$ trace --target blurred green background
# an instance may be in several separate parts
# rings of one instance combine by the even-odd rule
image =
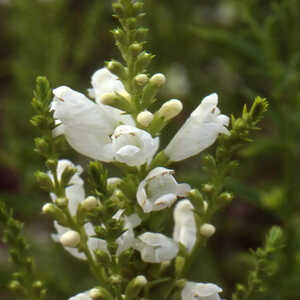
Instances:
[[[146,24],[150,29],[148,48],[156,57],[151,67],[151,72],[162,72],[167,75],[168,83],[160,95],[162,99],[178,98],[184,102],[184,111],[168,129],[161,142],[164,146],[170,137],[204,96],[212,92],[219,93],[221,112],[239,115],[244,103],[250,104],[258,94],[270,100],[270,109],[262,124],[262,130],[256,134],[254,142],[244,147],[237,157],[241,162],[241,166],[226,186],[235,193],[235,199],[225,211],[212,220],[218,230],[206,248],[201,250],[191,275],[194,281],[214,282],[224,288],[223,298],[229,299],[236,283],[245,280],[247,275],[245,270],[252,265],[247,250],[260,246],[266,232],[271,225],[278,224],[284,228],[286,235],[284,254],[278,261],[276,274],[269,283],[269,291],[261,298],[267,300],[300,300],[300,203],[299,199],[300,129],[300,0],[185,0],[146,0]],[[53,86],[67,85],[84,93],[90,86],[90,77],[94,71],[103,66],[103,61],[119,56],[109,31],[117,24],[111,16],[111,0],[76,1],[72,0],[0,0],[0,196],[9,206],[14,208],[16,216],[26,224],[26,234],[32,242],[38,268],[49,289],[49,299],[65,299],[94,285],[86,265],[72,258],[50,239],[52,225],[50,220],[41,216],[40,208],[48,199],[48,195],[40,191],[32,174],[38,169],[44,169],[41,159],[33,151],[33,138],[37,134],[28,122],[32,114],[30,103],[36,75],[46,75]],[[201,168],[201,156],[177,165],[177,174],[179,181],[188,181],[199,188],[206,178]],[[6,288],[10,274],[14,269],[8,262],[8,254],[4,245],[0,243],[0,298],[4,300],[16,299]],[[81,158],[71,151],[68,156],[84,164]]]

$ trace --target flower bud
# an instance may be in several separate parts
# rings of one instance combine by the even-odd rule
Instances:
[[[161,73],[156,73],[158,74],[154,74],[150,79],[150,83],[156,86],[157,87],[161,87],[165,84],[166,80],[166,79],[165,75]]]
[[[143,49],[143,47],[141,43],[138,43],[136,42],[134,43],[129,46],[129,50],[133,56],[137,56]]]
[[[68,199],[65,197],[60,197],[55,199],[55,203],[60,207],[66,207],[68,204]]]
[[[203,201],[203,209],[205,213],[206,213],[208,209],[208,205],[207,201]]]
[[[95,209],[99,204],[99,202],[96,197],[92,196],[88,196],[81,204],[82,208],[83,208],[88,211]]]
[[[147,68],[154,56],[144,51],[138,55],[136,65],[136,69],[137,73],[145,72],[143,71]]]
[[[149,79],[147,75],[145,74],[139,74],[135,77],[135,81],[139,86],[143,86],[148,83]]]
[[[202,188],[202,191],[208,193],[212,192],[214,188],[215,187],[211,184],[207,184],[209,183],[205,184],[204,184]]]
[[[35,175],[36,179],[39,185],[42,189],[47,191],[50,192],[53,190],[53,183],[48,174],[39,171],[35,173]]]
[[[113,61],[109,61],[106,66],[107,66],[107,69],[117,76],[122,80],[126,80],[127,78],[127,72],[125,67],[119,62],[115,60],[111,60]]]
[[[212,236],[215,232],[216,231],[215,226],[214,226],[211,224],[203,224],[200,228],[200,234],[205,237],[208,238]]]
[[[139,122],[142,126],[146,127],[150,124],[153,119],[153,117],[154,117],[152,113],[146,110],[138,114],[137,118],[138,124]]]
[[[165,119],[165,120],[169,120],[177,116],[182,110],[183,107],[182,102],[176,99],[172,99],[163,104],[159,110],[159,115]]]
[[[114,300],[114,299],[110,293],[105,289],[101,287],[97,288],[94,288],[89,291],[89,297],[93,300]]]
[[[80,236],[78,232],[73,230],[70,230],[65,233],[60,237],[60,241],[63,246],[66,247],[76,248],[80,242]]]
[[[110,105],[114,103],[117,99],[117,95],[115,93],[111,92],[107,93],[106,93],[102,95],[101,99],[101,103],[106,105]]]
[[[125,294],[127,296],[124,298],[129,299],[136,299],[141,291],[146,286],[148,282],[145,276],[141,275],[138,276],[131,280],[127,286]]]
[[[42,208],[42,213],[50,216],[54,219],[58,221],[60,224],[64,225],[66,221],[66,217],[62,210],[55,205],[56,204],[50,203],[46,203]]]
[[[22,288],[20,282],[16,280],[14,280],[10,282],[9,285],[9,289],[14,290],[15,290],[15,291],[20,289]]]
[[[121,178],[117,177],[111,177],[107,179],[107,185],[109,188],[114,187],[116,187],[122,183],[124,181]]]

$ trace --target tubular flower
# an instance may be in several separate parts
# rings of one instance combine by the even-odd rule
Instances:
[[[54,131],[55,135],[64,134],[69,144],[78,152],[88,157],[105,162],[111,162],[113,159],[113,154],[111,151],[111,136],[120,124],[134,125],[134,122],[131,116],[125,115],[122,111],[115,108],[91,101],[84,95],[65,86],[62,86],[53,90],[55,96],[52,103],[51,108],[54,112],[54,117],[57,121],[58,126]]]
[[[126,93],[125,89],[122,83],[118,78],[117,76],[112,73],[106,68],[105,67],[96,71],[92,76],[91,80],[92,88],[88,90],[90,98],[95,98],[96,103],[101,103],[101,98],[102,100],[103,95],[114,92],[122,94]]]
[[[97,249],[99,249],[108,252],[107,245],[106,241],[98,238],[94,238],[95,232],[92,224],[91,223],[87,223],[84,225],[84,229],[88,238],[87,244],[89,250],[92,254],[93,256],[93,251]],[[55,220],[54,222],[54,226],[57,232],[57,234],[52,234],[53,241],[60,242],[61,237],[70,230],[69,228],[59,225]],[[86,260],[86,256],[83,252],[79,252],[77,248],[69,247],[64,247],[66,251],[76,258]]]
[[[190,190],[190,186],[187,184],[178,184],[172,174],[175,172],[172,170],[161,167],[157,167],[150,172],[147,176],[140,184],[137,191],[137,199],[138,203],[142,208],[145,213],[161,210],[171,206],[176,201],[177,197],[183,197],[187,195]]]
[[[215,284],[207,283],[187,282],[184,287],[181,294],[182,298],[182,300],[219,300],[221,299],[218,294],[218,293],[222,292],[222,289],[216,285]]]
[[[141,253],[141,257],[143,261],[151,263],[159,263],[171,260],[177,255],[178,251],[178,246],[176,242],[162,234],[156,233],[147,232],[137,237],[135,244],[135,249]]]
[[[70,180],[69,185],[65,190],[65,193],[68,200],[68,208],[71,215],[74,216],[76,213],[79,203],[81,203],[85,198],[85,193],[83,184],[83,180],[81,179],[80,175],[82,172],[82,167],[80,166],[75,166],[71,161],[67,160],[60,160],[58,161],[57,170],[57,175],[59,182],[61,179],[62,175],[66,168],[76,168],[77,172],[74,174]],[[55,194],[51,193],[50,195],[54,203],[57,198]],[[49,175],[53,181],[53,176],[49,171]]]
[[[197,230],[196,223],[193,210],[194,208],[192,204],[189,200],[185,199],[177,203],[174,212],[174,221],[175,225],[174,227],[173,238],[176,242],[180,242],[182,244],[186,247],[189,253],[191,252],[196,242]]]
[[[218,102],[218,95],[215,93],[204,98],[198,107],[192,113],[171,141],[164,151],[171,161],[180,161],[192,156],[196,155],[214,143],[219,133],[222,133],[228,135],[230,134],[229,130],[225,127],[229,125],[229,119],[226,115],[220,114],[220,110],[217,106]]]
[[[138,166],[142,165],[151,161],[159,146],[159,138],[153,138],[149,133],[145,131],[129,125],[121,125],[117,127],[112,136],[112,149],[114,160],[124,163],[130,166]]]

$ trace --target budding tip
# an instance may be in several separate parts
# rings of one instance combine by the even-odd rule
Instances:
[[[78,232],[73,230],[71,230],[66,232],[60,237],[60,241],[63,246],[66,247],[76,248],[80,242],[80,236]]]
[[[165,75],[161,73],[156,73],[158,74],[154,74],[150,79],[150,83],[157,86],[157,87],[161,87],[165,84],[166,80],[166,79]]]
[[[144,111],[138,114],[137,118],[138,124],[139,122],[142,126],[146,127],[152,122],[153,118],[154,117],[152,113],[146,110],[147,111]]]
[[[210,224],[203,224],[200,228],[200,234],[205,237],[209,238],[210,237],[215,233],[216,229],[214,225]]]
[[[169,120],[175,117],[182,111],[183,107],[182,102],[179,100],[175,99],[171,99],[163,104],[159,110],[159,115],[165,119],[165,120]]]
[[[116,99],[116,97],[115,93],[104,93],[101,97],[101,103],[106,105],[110,105],[114,103]]]
[[[144,86],[149,81],[149,77],[145,74],[138,74],[135,78],[135,82],[140,86]]]

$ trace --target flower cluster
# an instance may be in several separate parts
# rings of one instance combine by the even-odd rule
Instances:
[[[141,1],[119,0],[112,5],[116,16],[122,26],[112,31],[125,64],[113,59],[91,76],[91,87],[86,95],[65,86],[55,88],[51,97],[46,88],[39,88],[37,97],[49,99],[45,111],[37,98],[33,105],[40,114],[33,121],[39,127],[41,120],[48,125],[48,136],[44,139],[36,139],[36,148],[47,159],[46,164],[50,170],[48,174],[40,172],[38,177],[42,186],[49,192],[52,201],[43,206],[43,212],[52,216],[56,232],[52,236],[55,241],[60,243],[71,255],[88,263],[99,284],[90,290],[69,299],[74,300],[91,300],[95,299],[114,300],[152,299],[161,292],[164,299],[200,300],[219,300],[220,287],[210,283],[198,283],[186,280],[187,269],[191,265],[194,252],[201,243],[214,234],[216,228],[207,222],[215,209],[199,191],[191,188],[189,184],[177,182],[174,169],[169,168],[171,164],[195,156],[213,144],[220,134],[229,135],[229,118],[221,113],[218,107],[218,96],[214,93],[204,98],[165,147],[160,149],[160,135],[163,128],[183,110],[183,103],[177,99],[169,99],[154,111],[152,104],[156,102],[159,89],[166,83],[166,75],[159,73],[150,76],[147,68],[153,56],[143,49],[145,29],[137,25],[143,14]],[[64,159],[58,160],[55,151],[62,139],[66,141],[75,151],[92,160],[87,168],[87,174],[83,173],[84,168]],[[109,177],[102,163],[108,163],[122,170],[123,177]],[[173,223],[173,234],[166,225]]]
[[[113,241],[105,238],[105,233],[101,239],[101,232],[106,232],[108,224],[107,219],[96,226],[89,214],[105,209],[105,199],[101,199],[101,195],[86,195],[81,174],[83,170],[81,166],[76,166],[68,160],[59,160],[54,174],[48,173],[53,185],[59,184],[68,177],[64,190],[50,193],[53,204],[49,203],[43,206],[43,212],[56,214],[54,225],[57,233],[52,235],[54,240],[61,243],[69,253],[79,259],[96,261],[100,254],[111,261],[113,257],[121,257],[128,250],[139,252],[141,261],[148,264],[168,264],[178,256],[182,247],[188,256],[192,253],[200,237],[213,235],[214,225],[206,224],[199,225],[193,204],[188,198],[191,193],[191,187],[184,183],[177,183],[174,170],[164,167],[172,162],[177,162],[198,154],[214,143],[219,134],[229,134],[228,128],[229,118],[219,112],[217,94],[212,94],[204,98],[198,106],[171,140],[167,147],[157,154],[159,146],[159,137],[151,135],[151,125],[157,115],[162,122],[168,121],[176,116],[182,109],[182,103],[175,99],[168,101],[154,114],[146,110],[135,116],[108,104],[117,96],[121,95],[130,103],[131,98],[121,81],[106,67],[95,72],[91,79],[92,88],[88,90],[89,97],[63,85],[53,90],[54,97],[50,107],[54,117],[56,126],[53,132],[54,136],[63,135],[72,148],[87,157],[99,161],[123,166],[137,173],[138,181],[135,186],[135,199],[127,199],[122,187],[126,182],[126,178],[106,178],[105,183],[110,200],[118,198],[115,212],[109,218],[119,225],[119,232]],[[218,295],[222,290],[218,286],[208,283],[197,283],[187,281],[181,291],[182,300],[192,300],[196,299],[215,300],[220,299]],[[176,202],[173,214],[174,229],[172,238],[159,231],[149,231],[152,216],[160,217],[164,216],[163,211],[171,210]],[[97,299],[97,295],[103,293],[102,289],[96,288],[87,292],[79,294],[71,298],[72,300]],[[163,74],[157,74],[152,77],[152,82],[158,81],[162,85],[166,79]],[[163,166],[159,166],[159,156],[164,158]],[[142,275],[143,285],[147,285],[147,279]],[[141,278],[140,274],[135,279],[136,286]],[[62,217],[58,218],[58,209],[63,212]],[[208,204],[203,202],[204,214]],[[119,200],[126,197],[125,205]]]

